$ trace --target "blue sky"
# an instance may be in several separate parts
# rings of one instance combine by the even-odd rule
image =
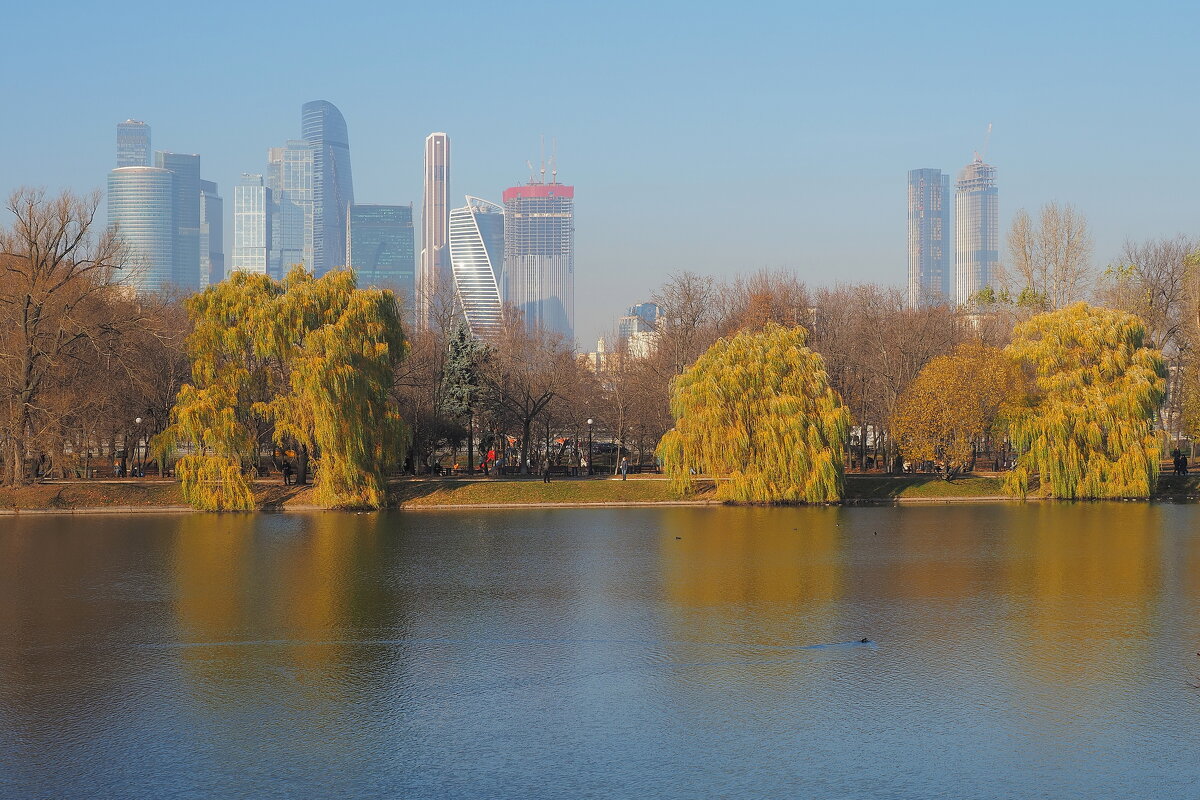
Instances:
[[[671,272],[685,269],[724,275],[766,267],[795,269],[813,285],[862,280],[901,285],[905,274],[905,171],[924,166],[955,172],[981,147],[988,122],[995,124],[987,159],[997,167],[1003,228],[1015,210],[1054,200],[1074,203],[1093,224],[1098,265],[1114,260],[1124,239],[1200,232],[1198,54],[1194,36],[1200,16],[1195,4],[1026,3],[472,3],[206,3],[25,4],[5,9],[6,41],[0,52],[7,124],[0,126],[0,191],[23,184],[101,188],[114,159],[115,123],[132,116],[152,124],[155,148],[201,153],[204,176],[218,182],[228,204],[239,173],[262,171],[267,147],[299,135],[299,107],[307,99],[329,99],[341,108],[350,129],[356,200],[420,203],[422,142],[428,131],[446,130],[453,142],[452,192],[498,199],[502,189],[527,178],[526,160],[537,161],[539,136],[558,139],[559,179],[577,186],[577,333],[584,348],[627,306],[645,299]]]

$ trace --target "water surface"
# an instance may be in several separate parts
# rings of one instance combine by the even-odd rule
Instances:
[[[1195,797],[1200,776],[1200,584],[1200,507],[1125,503],[792,509],[698,508],[283,515],[0,518],[0,795],[17,797],[1024,797]]]

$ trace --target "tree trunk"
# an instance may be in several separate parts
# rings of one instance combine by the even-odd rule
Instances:
[[[307,485],[309,455],[308,450],[306,445],[298,445],[296,449],[296,485]]]
[[[522,434],[520,474],[525,475],[529,474],[528,462],[529,460],[529,443],[531,432],[532,418],[526,417],[523,421]]]
[[[469,415],[467,439],[467,475],[473,475],[474,471],[474,439],[473,430],[474,416],[472,410]]]

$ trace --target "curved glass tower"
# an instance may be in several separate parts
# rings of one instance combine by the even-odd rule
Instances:
[[[174,283],[174,246],[176,229],[173,208],[174,176],[169,169],[144,166],[130,166],[113,169],[108,175],[108,220],[125,246],[124,269],[119,280],[142,292],[156,292]]]
[[[504,210],[502,206],[471,196],[466,196],[466,206],[452,210],[449,216],[449,252],[455,288],[472,335],[483,339],[498,334],[502,323],[502,306],[499,293],[499,285],[502,274],[504,251]]]
[[[319,276],[342,264],[346,250],[346,233],[348,208],[353,202],[353,186],[347,128],[341,112],[329,101],[319,100],[306,103],[302,106],[302,138],[312,146],[312,230],[313,272]]]

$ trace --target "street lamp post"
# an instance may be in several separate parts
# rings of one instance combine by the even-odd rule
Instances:
[[[135,441],[135,451],[134,455],[135,463],[135,477],[145,471],[144,468],[141,464],[139,457],[140,456],[139,449],[141,438],[141,429],[142,419],[140,416],[135,419],[135,423],[138,427],[138,437]]]
[[[592,442],[592,433],[593,419],[589,418],[586,420],[588,428],[588,449],[587,462],[588,476],[591,476],[593,467],[592,464],[593,459]]]

